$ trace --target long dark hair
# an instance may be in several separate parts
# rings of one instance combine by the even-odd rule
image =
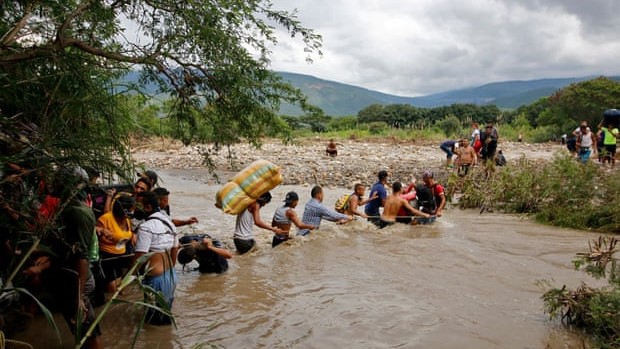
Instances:
[[[129,193],[121,192],[116,195],[112,208],[112,213],[116,220],[120,221],[128,216],[127,212],[133,207],[135,207],[135,198]]]

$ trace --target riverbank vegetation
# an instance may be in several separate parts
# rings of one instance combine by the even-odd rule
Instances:
[[[620,84],[603,77],[572,85],[531,105],[508,111],[489,105],[458,104],[434,108],[421,108],[405,105],[370,105],[356,115],[331,116],[308,104],[306,97],[269,71],[270,46],[277,43],[276,27],[301,39],[305,52],[320,55],[321,37],[301,24],[293,13],[275,10],[269,0],[246,2],[212,1],[194,3],[170,0],[152,1],[77,2],[68,0],[43,0],[35,3],[14,1],[0,4],[0,161],[3,167],[0,183],[0,222],[2,226],[0,262],[0,295],[13,286],[12,282],[29,262],[33,248],[58,226],[36,224],[37,211],[58,169],[90,168],[125,181],[132,181],[136,167],[131,158],[129,140],[139,135],[172,137],[187,143],[209,143],[215,148],[245,141],[259,146],[262,137],[278,137],[284,140],[320,134],[341,138],[387,137],[419,142],[469,136],[471,122],[498,124],[501,138],[515,140],[520,133],[527,142],[545,141],[570,132],[582,118],[595,126],[604,110],[620,105]],[[523,161],[516,169],[474,172],[470,177],[453,185],[463,191],[462,205],[535,214],[541,220],[579,228],[618,232],[618,183],[596,171],[593,166],[578,165],[571,159],[560,158],[544,166]],[[298,104],[307,114],[296,118],[278,114],[281,101]],[[119,84],[123,76],[137,69],[140,73],[137,84]],[[143,94],[145,84],[157,85],[157,97]],[[125,27],[138,28],[136,33],[125,33]]]
[[[542,297],[546,311],[552,319],[560,319],[564,324],[585,329],[595,341],[600,348],[620,348],[620,270],[617,265],[618,260],[615,256],[618,240],[614,237],[600,237],[590,242],[588,251],[577,254],[573,262],[575,269],[580,270],[598,279],[604,279],[609,283],[606,287],[594,288],[584,284],[575,289],[568,289],[565,285],[560,288],[552,288],[548,281],[542,281],[540,285],[546,289]]]
[[[541,162],[524,159],[509,167],[496,167],[491,164],[475,169],[465,178],[451,176],[449,186],[451,194],[460,193],[458,204],[464,208],[479,208],[481,213],[495,210],[503,212],[532,214],[539,222],[578,229],[617,234],[620,232],[620,180],[615,171],[603,170],[595,163],[582,164],[571,155],[560,155],[550,162]],[[596,288],[583,284],[575,289],[553,287],[549,281],[542,281],[544,307],[552,319],[557,318],[567,325],[585,329],[601,348],[620,348],[620,271],[616,256],[618,240],[614,237],[600,237],[589,242],[589,251],[577,254],[573,262],[575,268],[599,279],[606,279],[609,286]]]
[[[603,170],[600,165],[593,163],[582,164],[569,154],[558,155],[550,162],[528,160],[524,158],[509,167],[497,167],[491,164],[476,168],[466,177],[452,176],[448,186],[453,193],[458,193],[458,204],[464,208],[479,208],[482,212],[489,210],[513,213],[531,214],[540,222],[564,227],[610,233],[620,233],[620,180],[614,171]]]

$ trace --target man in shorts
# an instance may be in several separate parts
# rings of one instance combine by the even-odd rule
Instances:
[[[431,218],[431,214],[424,213],[412,207],[406,199],[401,196],[402,186],[401,182],[394,182],[392,186],[392,194],[387,197],[384,208],[377,226],[381,228],[391,225],[395,223],[399,212],[402,207],[405,208],[413,214],[425,218]]]

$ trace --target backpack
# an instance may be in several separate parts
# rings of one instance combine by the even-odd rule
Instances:
[[[436,210],[437,206],[435,195],[435,187],[440,183],[435,183],[432,187],[428,187],[425,185],[418,186],[416,189],[416,193],[418,201],[418,206],[422,207],[422,211],[426,213],[432,213]]]
[[[215,252],[207,250],[198,250],[196,254],[196,259],[199,264],[198,270],[202,273],[221,273],[228,270],[228,263],[227,259],[216,254]],[[207,234],[197,234],[195,235],[187,235],[180,238],[178,242],[182,245],[186,245],[194,241],[202,243],[204,237],[211,239],[214,247],[223,248],[223,244],[218,240],[216,240]]]
[[[338,198],[335,203],[334,208],[336,212],[343,213],[348,208],[348,204],[352,194],[344,194]]]

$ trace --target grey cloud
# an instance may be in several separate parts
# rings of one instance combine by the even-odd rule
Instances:
[[[494,81],[607,74],[618,73],[615,61],[620,54],[620,43],[616,37],[620,24],[615,18],[620,6],[614,1],[540,0],[507,1],[476,0],[459,2],[444,0],[407,2],[397,1],[358,1],[300,0],[295,2],[301,21],[323,35],[326,59],[317,61],[314,66],[300,65],[296,71],[329,79],[402,95],[417,95],[477,85]],[[281,59],[274,57],[276,68],[279,60],[290,59],[290,55]],[[282,0],[281,8],[292,7]],[[387,26],[391,31],[383,32]]]

